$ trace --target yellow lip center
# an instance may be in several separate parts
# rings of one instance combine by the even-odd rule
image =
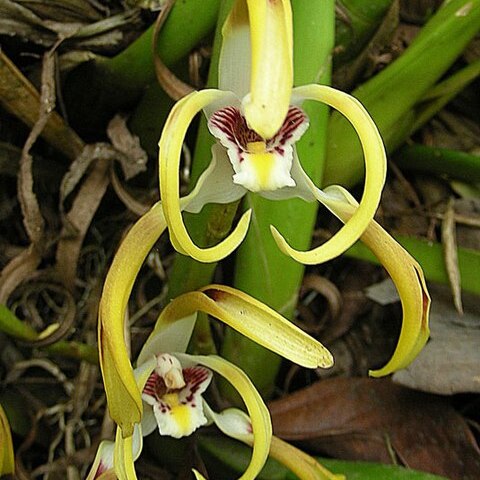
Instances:
[[[171,414],[174,418],[180,430],[183,432],[189,431],[191,424],[192,420],[191,415],[191,408],[189,405],[181,404],[177,393],[170,393],[163,395],[162,400],[170,406],[171,410]]]
[[[272,170],[274,166],[274,155],[266,150],[266,142],[258,141],[256,142],[251,142],[247,143],[248,156],[254,169],[258,184],[260,190],[268,190],[270,183]]]

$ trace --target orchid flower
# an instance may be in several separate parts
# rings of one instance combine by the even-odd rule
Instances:
[[[251,444],[253,448],[251,463],[241,478],[256,478],[269,455],[272,432],[270,415],[260,395],[244,372],[229,362],[217,356],[189,355],[185,353],[195,324],[197,311],[202,311],[216,317],[258,343],[291,360],[308,367],[330,367],[333,363],[333,357],[325,348],[287,320],[255,299],[232,288],[218,285],[210,285],[198,291],[187,293],[176,298],[165,307],[158,319],[154,329],[142,348],[137,360],[137,367],[133,373],[137,390],[141,395],[143,414],[133,428],[133,435],[122,434],[122,429],[118,428],[116,442],[102,442],[88,479],[106,478],[114,472],[120,480],[131,480],[136,478],[133,464],[141,449],[141,442],[138,438],[158,430],[159,434],[179,438],[190,435],[198,428],[209,423],[217,423],[217,418],[202,396],[210,383],[214,372],[224,377],[236,388],[243,400],[248,412]],[[107,391],[110,411],[117,415],[116,405],[125,412],[125,405],[121,387],[118,391]],[[123,418],[116,416],[115,420],[122,426]],[[108,372],[109,365],[103,365]],[[122,416],[130,419],[128,413]]]
[[[197,213],[206,202],[227,203],[240,199],[249,191],[270,199],[284,199],[299,197],[306,201],[318,201],[332,211],[336,206],[335,199],[329,194],[304,181],[305,176],[296,153],[295,144],[308,127],[308,118],[300,107],[304,100],[313,100],[328,104],[346,116],[358,133],[365,157],[365,184],[363,197],[357,210],[336,235],[320,246],[308,252],[301,252],[292,248],[273,226],[272,232],[279,247],[283,252],[304,264],[316,264],[335,258],[351,246],[361,235],[372,220],[379,203],[386,172],[386,158],[382,140],[374,123],[362,105],[352,96],[327,86],[309,85],[293,88],[292,23],[290,4],[287,0],[237,0],[223,27],[223,41],[219,64],[219,88],[193,92],[180,100],[173,108],[165,124],[159,144],[159,169],[161,198],[172,245],[180,252],[202,262],[218,261],[230,254],[241,243],[247,232],[252,211],[246,211],[231,234],[217,245],[203,250],[193,243],[183,223],[182,211]],[[179,198],[179,162],[185,135],[192,120],[202,108],[207,117],[209,130],[218,141],[212,151],[213,157],[209,179],[186,198]],[[214,183],[222,187],[211,190]]]
[[[217,245],[203,250],[193,243],[183,223],[182,211],[198,212],[206,202],[227,203],[237,200],[250,191],[270,199],[301,198],[306,201],[319,201],[344,223],[343,227],[324,244],[307,252],[298,251],[291,247],[273,225],[271,231],[278,246],[286,254],[303,264],[317,264],[331,259],[341,254],[360,238],[377,254],[395,281],[401,297],[404,314],[402,330],[397,348],[390,362],[380,370],[370,372],[373,376],[385,375],[405,366],[412,361],[428,339],[428,324],[429,298],[421,267],[373,220],[380,198],[385,178],[386,158],[382,141],[374,122],[360,103],[349,95],[329,87],[318,85],[309,85],[293,88],[292,59],[292,27],[290,6],[287,0],[269,1],[237,0],[222,30],[224,37],[219,65],[219,90],[194,91],[176,103],[166,123],[159,144],[159,168],[162,208],[173,246],[180,252],[202,262],[218,261],[232,252],[241,242],[246,234],[252,211],[245,212],[232,234]],[[302,168],[296,153],[295,144],[308,127],[308,118],[299,105],[305,100],[321,101],[333,107],[346,116],[356,130],[363,148],[365,161],[365,183],[363,196],[359,205],[341,186],[331,186],[323,190],[317,188]],[[208,128],[217,141],[212,150],[212,162],[188,197],[179,198],[178,172],[181,150],[187,128],[194,117],[202,108],[208,119]]]
[[[115,257],[106,279],[99,309],[98,341],[100,362],[110,415],[121,428],[123,437],[130,437],[133,433],[134,425],[140,423],[143,409],[140,389],[137,384],[127,351],[124,332],[124,320],[127,302],[135,279],[144,260],[154,243],[166,227],[160,203],[158,203],[135,224],[124,239]],[[320,343],[300,330],[283,317],[257,300],[234,289],[216,285],[182,295],[167,305],[162,314],[162,319],[171,316],[177,320],[201,310],[218,318],[254,341],[288,359],[307,368],[328,367],[334,363],[331,355]],[[172,349],[163,350],[159,348],[159,352],[172,352]],[[269,329],[265,329],[265,325],[269,325]]]
[[[100,359],[110,413],[121,428],[124,437],[133,435],[133,426],[141,421],[142,413],[141,397],[128,356],[124,336],[124,314],[134,280],[146,256],[158,238],[168,227],[172,243],[177,250],[201,261],[214,261],[223,258],[234,250],[246,235],[251,212],[246,212],[231,235],[214,247],[202,249],[192,243],[182,219],[182,211],[199,212],[206,203],[228,203],[240,198],[249,190],[273,199],[297,196],[307,201],[319,201],[346,224],[330,240],[309,252],[299,252],[290,247],[278,231],[272,227],[272,233],[282,251],[304,264],[319,263],[341,254],[360,237],[377,253],[394,279],[400,292],[404,311],[404,319],[398,346],[392,358],[384,368],[370,373],[374,375],[385,375],[408,364],[428,339],[428,316],[429,300],[421,267],[372,219],[380,199],[385,176],[385,153],[379,133],[369,115],[355,98],[328,87],[313,84],[292,89],[292,27],[290,6],[288,0],[238,0],[224,26],[224,39],[220,61],[220,89],[194,92],[180,100],[174,107],[165,125],[160,141],[160,187],[162,202],[158,202],[133,227],[120,246],[106,279],[99,312],[99,337]],[[295,150],[295,143],[308,126],[307,117],[298,105],[305,99],[322,101],[341,111],[351,122],[357,131],[364,150],[366,175],[363,197],[359,205],[341,187],[331,186],[323,191],[317,188],[302,169]],[[179,199],[178,173],[180,153],[185,134],[192,119],[203,108],[209,119],[209,128],[219,141],[212,149],[212,162],[200,177],[192,193]],[[313,339],[304,338],[291,358],[294,362],[302,364],[298,357],[303,350],[314,352],[318,347]],[[262,325],[256,324],[241,332],[257,341]],[[286,356],[282,349],[276,351]]]
[[[0,476],[9,474],[13,474],[15,469],[15,463],[14,456],[12,439],[9,422],[3,409],[0,403]]]
[[[134,225],[122,243],[107,276],[100,305],[98,335],[101,366],[110,414],[118,425],[113,461],[115,472],[120,478],[135,478],[133,462],[137,452],[134,448],[135,431],[139,429],[142,435],[158,427],[159,433],[177,436],[187,435],[207,421],[215,421],[200,396],[210,380],[212,370],[224,376],[234,384],[243,396],[251,419],[254,449],[248,476],[263,464],[270,445],[269,420],[256,391],[238,368],[217,357],[192,357],[185,354],[187,331],[193,327],[195,313],[200,310],[216,317],[263,346],[300,365],[311,368],[331,366],[333,358],[324,347],[275,312],[253,298],[227,287],[211,286],[181,296],[167,305],[137,361],[135,373],[128,357],[124,332],[126,307],[133,283],[146,256],[160,235],[168,228],[172,244],[177,250],[203,262],[217,261],[227,256],[240,244],[247,232],[251,211],[245,213],[230,236],[218,245],[203,250],[193,243],[183,223],[182,211],[197,213],[208,203],[231,203],[250,191],[271,199],[298,197],[308,201],[319,201],[346,224],[329,241],[307,253],[292,248],[273,226],[272,233],[282,251],[302,263],[315,264],[331,259],[342,253],[360,238],[380,257],[396,284],[402,300],[404,316],[399,342],[391,360],[381,369],[371,372],[373,376],[385,375],[410,363],[428,339],[428,316],[429,300],[421,268],[373,219],[384,184],[386,165],[384,148],[379,133],[369,115],[356,99],[329,87],[314,85],[292,88],[292,30],[290,4],[285,0],[238,0],[224,26],[224,40],[220,63],[220,89],[194,92],[178,101],[167,120],[160,141],[160,190],[162,199]],[[343,113],[357,130],[364,151],[366,176],[363,196],[359,205],[342,187],[332,186],[320,191],[303,171],[295,150],[295,143],[308,127],[308,119],[300,106],[304,100],[322,101]],[[190,122],[203,109],[207,116],[209,128],[218,141],[212,150],[212,161],[189,195],[180,199],[178,175],[181,148]]]

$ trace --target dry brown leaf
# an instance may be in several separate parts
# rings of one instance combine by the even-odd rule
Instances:
[[[454,303],[456,308],[459,313],[463,314],[463,310],[461,292],[461,282],[458,261],[456,231],[454,204],[454,200],[452,196],[447,205],[442,224],[442,245],[444,253],[445,265],[449,281],[453,296]]]
[[[361,378],[336,378],[321,381],[309,387],[270,403],[274,433],[281,438],[292,441],[300,441],[303,446],[317,453],[330,455],[336,458],[392,463],[398,461],[412,468],[446,476],[453,480],[472,480],[480,478],[480,452],[474,438],[465,421],[442,397],[422,393],[396,385],[387,379],[382,380]]]
[[[163,89],[172,99],[176,101],[194,91],[194,88],[188,84],[184,82],[174,75],[172,71],[168,69],[161,59],[157,51],[158,37],[160,31],[173,5],[175,0],[166,0],[157,18],[154,29],[154,33],[152,37],[152,45],[154,65],[157,80]]]
[[[73,288],[76,275],[76,271],[81,248],[84,238],[97,209],[109,184],[109,169],[110,161],[104,158],[97,161],[86,179],[80,188],[70,210],[65,217],[64,226],[61,233],[61,238],[58,244],[56,256],[56,268],[65,283],[69,288]],[[72,229],[76,232],[72,235]]]
[[[39,117],[39,113],[41,106],[40,96],[36,89],[25,77],[20,71],[6,56],[1,50],[0,52],[0,102],[5,109],[31,127],[34,125]],[[46,140],[50,144],[64,154],[67,158],[72,159],[76,158],[83,148],[83,142],[73,130],[68,127],[60,115],[52,111],[41,134]]]
[[[0,274],[0,304],[6,304],[9,297],[14,290],[24,281],[29,279],[40,263],[41,257],[38,251],[32,243],[30,246],[21,253],[15,257],[5,266]]]
[[[73,191],[85,174],[91,164],[95,160],[114,160],[116,153],[110,144],[106,143],[96,143],[94,144],[86,145],[78,156],[74,160],[71,164],[67,172],[63,178],[60,187],[60,209],[63,213],[64,209],[63,204],[68,195]]]
[[[131,133],[128,129],[125,116],[117,115],[109,122],[107,129],[108,136],[111,141],[114,148],[123,154],[118,157],[120,163],[126,180],[130,179],[146,169],[146,165],[148,158],[147,154],[141,147],[139,138]]]
[[[124,188],[115,172],[113,165],[111,165],[110,171],[111,183],[114,190],[118,197],[127,208],[134,213],[139,216],[143,215],[149,210],[151,205],[146,205],[140,202],[135,198]]]
[[[113,53],[125,39],[125,30],[132,29],[142,24],[141,15],[139,9],[130,8],[104,19],[105,12],[111,13],[111,9],[102,8],[101,2],[82,1],[68,1],[48,0],[29,2],[23,2],[8,0],[0,0],[0,13],[2,20],[0,24],[0,34],[14,36],[50,48],[61,38],[69,38],[69,44],[79,48],[92,48],[98,51]]]
[[[52,112],[55,107],[55,61],[53,52],[46,52],[43,57],[41,85],[40,108],[38,114],[38,118],[29,134],[22,151],[18,179],[18,196],[22,210],[24,225],[31,242],[39,246],[43,237],[45,224],[33,187],[32,158],[30,154],[30,150],[38,138],[45,127]]]

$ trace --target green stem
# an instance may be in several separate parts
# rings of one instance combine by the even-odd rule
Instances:
[[[355,58],[363,49],[378,27],[392,3],[392,0],[378,0],[374,1],[356,0],[340,0],[336,2],[339,13],[336,19],[335,26],[336,45],[333,63],[336,68]]]
[[[283,201],[269,201],[252,194],[247,196],[245,208],[253,208],[254,213],[248,235],[237,253],[234,285],[289,317],[292,317],[305,268],[280,252],[270,233],[270,224],[275,225],[297,248],[309,248],[318,205],[295,200]],[[313,82],[330,83],[331,55],[334,44],[334,2],[330,0],[318,0],[307,2],[293,0],[294,36],[295,84],[300,85]],[[233,331],[227,330],[222,349],[222,355],[245,371],[263,395],[271,394],[280,364],[280,358]],[[304,169],[316,183],[321,183],[324,163],[328,109],[323,105],[309,102],[303,106],[310,119],[310,128],[296,147]],[[235,394],[226,386],[223,392],[235,402]]]
[[[452,99],[470,83],[480,75],[480,60],[477,60],[454,74],[453,74],[446,80],[433,87],[422,100],[427,104],[421,106],[416,116],[415,122],[412,126],[410,134],[414,132],[420,128],[448,103]]]
[[[87,130],[94,132],[98,125],[109,120],[115,112],[129,108],[138,100],[144,88],[155,80],[154,68],[152,58],[152,41],[153,25],[128,47],[113,58],[99,57],[95,60],[81,65],[68,75],[64,89],[64,94],[71,120],[81,131],[85,130],[85,119],[91,119],[93,125]],[[217,18],[220,0],[182,0],[175,3],[159,34],[157,47],[165,64],[171,66],[190,52],[213,29]],[[95,118],[91,115],[95,112]]]
[[[400,146],[410,133],[415,120],[414,107],[447,70],[478,31],[480,23],[480,0],[453,0],[445,3],[424,27],[409,47],[397,60],[357,89],[353,93],[366,107],[377,124],[388,149],[391,151]],[[347,186],[357,183],[363,176],[362,150],[356,132],[340,114],[333,114],[329,124],[329,135],[327,161],[324,179],[325,184],[340,183]]]
[[[208,246],[214,244],[223,239],[230,229],[237,209],[237,203],[230,205],[208,205],[197,215],[185,214],[185,223],[191,236],[199,246]],[[194,290],[211,282],[217,263],[205,264],[197,262],[189,257],[177,253],[171,272],[167,298],[170,299],[188,291]],[[208,130],[206,122],[202,117],[199,127],[193,160],[190,184],[191,188],[195,185],[200,175],[211,162],[211,150],[214,140]],[[218,63],[222,39],[221,30],[224,22],[233,4],[233,0],[223,0],[219,12],[208,79],[207,83],[209,87],[216,87],[218,83]]]
[[[98,353],[95,346],[73,341],[63,341],[63,340],[42,348],[46,352],[52,355],[56,355],[68,358],[83,360],[93,364],[98,364]],[[0,305],[0,330],[8,335],[20,340],[28,342],[38,340],[38,332],[20,319],[4,305]]]
[[[478,156],[459,151],[442,148],[437,148],[420,145],[406,145],[399,150],[395,156],[395,162],[400,168],[408,170],[444,175],[471,183],[480,182],[480,157]]]
[[[192,238],[197,244],[204,247],[216,244],[227,235],[231,227],[239,202],[223,205],[215,204],[204,207],[200,213],[195,215],[185,214],[185,223]],[[177,253],[170,275],[167,299],[174,298],[183,293],[197,289],[211,282],[217,263],[206,264],[198,262],[186,256]],[[193,188],[202,172],[207,168],[211,160],[211,150],[214,140],[208,130],[206,122],[202,117],[199,127],[193,160],[190,187]],[[223,0],[219,12],[207,85],[215,88],[218,84],[218,63],[222,39],[221,30],[224,22],[233,4],[233,0]],[[199,315],[196,324],[192,339],[193,350],[200,349],[214,353],[214,344],[211,334],[208,318],[204,315]]]

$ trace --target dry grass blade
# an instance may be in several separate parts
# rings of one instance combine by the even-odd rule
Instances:
[[[29,248],[26,249],[21,253],[15,257],[5,266],[0,274],[0,303],[6,304],[10,295],[17,287],[21,283],[30,277],[36,270],[41,260],[41,256],[32,243]]]
[[[55,58],[53,52],[46,52],[43,58],[41,84],[41,93],[38,117],[32,129],[29,134],[22,151],[18,180],[18,195],[24,219],[24,225],[31,242],[36,245],[40,244],[44,234],[45,223],[41,213],[37,199],[33,189],[32,157],[30,154],[30,150],[43,130],[55,106]]]
[[[107,134],[112,143],[113,147],[124,155],[119,156],[119,160],[121,164],[124,175],[127,180],[146,170],[146,164],[148,160],[147,154],[141,147],[139,138],[131,133],[128,129],[125,116],[117,115],[110,121],[107,130]]]
[[[41,105],[40,96],[36,89],[2,51],[0,51],[0,103],[5,109],[31,127],[35,124],[38,118]],[[73,159],[78,156],[83,147],[83,142],[73,130],[69,128],[61,116],[52,111],[41,134],[48,142],[68,158]]]
[[[164,90],[172,99],[176,101],[194,91],[194,88],[182,81],[174,75],[172,71],[167,68],[161,59],[157,51],[158,37],[160,31],[167,17],[170,10],[176,0],[167,0],[164,5],[157,18],[152,39],[152,44],[154,64],[155,71],[158,82]]]
[[[65,283],[69,288],[73,289],[80,252],[83,241],[92,220],[109,184],[109,169],[110,161],[106,159],[100,159],[96,163],[81,187],[77,195],[69,212],[66,214],[60,240],[58,244],[56,256],[56,268]]]
[[[445,264],[452,292],[455,306],[458,312],[463,314],[463,308],[461,296],[461,282],[458,261],[456,235],[454,204],[454,198],[449,199],[442,223],[442,243],[444,251]]]
[[[113,164],[111,165],[110,172],[111,183],[114,190],[118,197],[127,208],[132,212],[139,216],[143,215],[150,209],[151,205],[146,205],[140,202],[131,195],[123,186],[121,182],[115,172]]]
[[[333,319],[337,319],[342,307],[342,296],[335,284],[325,277],[318,275],[306,275],[301,288],[308,290],[312,290],[322,295],[327,301],[330,312]]]

